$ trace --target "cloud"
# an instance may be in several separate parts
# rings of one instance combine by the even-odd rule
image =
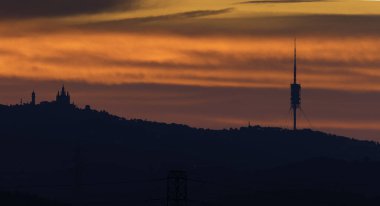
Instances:
[[[199,85],[207,87],[214,87],[229,86],[233,87],[278,88],[287,87],[291,80],[292,56],[292,38],[256,38],[214,37],[192,38],[175,35],[139,34],[116,33],[112,32],[98,33],[67,33],[43,36],[29,36],[5,39],[0,42],[4,51],[13,50],[14,54],[0,56],[1,67],[0,76],[46,80],[53,79],[74,80],[102,84],[148,83],[182,85]],[[380,85],[378,81],[380,73],[377,69],[380,64],[378,38],[351,38],[347,39],[335,38],[314,38],[299,38],[299,59],[300,75],[307,88],[321,88],[333,90],[368,91],[380,91]],[[24,46],[15,48],[15,44]]]
[[[255,0],[253,1],[248,1],[238,3],[240,4],[265,4],[282,3],[300,3],[315,2],[319,2],[324,0]]]
[[[138,0],[0,0],[0,18],[5,19],[33,18],[44,17],[51,17],[72,15],[85,14],[89,14],[108,11],[117,11],[129,9],[137,5]]]
[[[154,16],[139,17],[135,18],[130,18],[119,20],[107,21],[99,23],[94,23],[97,24],[103,25],[112,24],[121,24],[136,23],[157,22],[172,20],[177,20],[195,18],[224,14],[233,11],[233,8],[224,8],[226,9],[214,10],[199,10],[184,12],[171,14]]]
[[[363,36],[377,36],[380,31],[378,24],[380,17],[379,15],[299,15],[267,16],[246,17],[234,18],[190,18],[211,15],[215,15],[223,12],[227,13],[232,9],[222,9],[224,10],[204,11],[197,11],[160,16],[150,17],[135,18],[113,21],[108,21],[100,23],[89,23],[73,26],[77,29],[90,30],[94,31],[146,33],[165,34],[171,33],[180,35],[196,37],[209,36],[244,36],[248,37],[252,36],[271,37],[289,37],[294,38],[294,36],[305,37],[312,37],[317,36],[322,37]]]
[[[94,33],[100,32],[131,33],[165,34],[164,35],[172,34],[190,37],[221,36],[239,37],[279,37],[294,38],[294,36],[301,37],[343,37],[378,36],[380,29],[377,24],[380,20],[380,15],[290,15],[268,16],[237,17],[231,18],[220,16],[217,18],[212,18],[213,16],[232,12],[234,8],[227,8],[218,10],[200,10],[154,16],[148,16],[127,18],[119,20],[112,20],[99,22],[65,23],[52,20],[37,20],[17,22],[0,22],[0,36],[23,36],[33,34],[61,33],[75,31]],[[200,18],[210,16],[210,18]]]

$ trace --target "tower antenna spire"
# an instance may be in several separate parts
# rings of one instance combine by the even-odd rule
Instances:
[[[297,83],[297,44],[296,40],[297,41],[295,37],[294,42],[294,83]]]

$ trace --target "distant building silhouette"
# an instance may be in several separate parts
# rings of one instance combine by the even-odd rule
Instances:
[[[32,96],[31,105],[36,105],[36,95],[34,90],[33,89]]]
[[[66,93],[65,88],[63,85],[61,91],[58,91],[56,98],[56,103],[60,105],[70,105],[70,96],[69,92],[67,92]]]
[[[26,102],[21,98],[19,103],[14,105],[10,105],[10,106],[17,107],[22,107],[26,106],[27,107],[31,106],[36,107],[49,105],[55,107],[55,106],[62,107],[66,107],[68,106],[76,108],[78,107],[73,103],[75,102],[71,102],[71,97],[68,91],[67,92],[64,86],[62,86],[62,87],[57,93],[55,101],[41,101],[38,103],[37,104],[36,95],[37,97],[35,90],[32,91],[31,96],[31,100],[27,102]],[[92,107],[88,106],[87,110],[91,110],[91,108]]]

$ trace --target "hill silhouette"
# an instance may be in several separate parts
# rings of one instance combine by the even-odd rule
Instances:
[[[31,104],[8,106],[0,105],[0,156],[1,160],[0,187],[4,191],[18,191],[31,193],[68,203],[87,202],[91,205],[121,205],[127,203],[131,205],[146,205],[146,199],[161,199],[165,194],[166,183],[161,179],[166,177],[169,170],[186,170],[190,177],[199,180],[189,186],[189,195],[199,199],[200,205],[225,205],[251,203],[263,205],[276,205],[278,201],[268,201],[274,197],[283,197],[282,202],[290,205],[305,205],[301,198],[297,204],[294,197],[304,196],[308,199],[324,199],[328,202],[308,202],[309,205],[351,205],[354,201],[372,205],[380,194],[376,187],[379,183],[380,165],[380,145],[375,142],[357,140],[310,130],[293,131],[279,128],[266,128],[258,126],[219,130],[192,128],[185,125],[169,124],[117,117],[106,112],[93,110],[88,107],[81,109],[72,104],[64,105],[46,102],[38,105]],[[80,198],[72,194],[79,190]],[[151,205],[163,204],[152,200]]]
[[[62,206],[69,206],[66,204],[64,204],[46,199],[33,195],[18,193],[4,192],[0,192],[0,201],[1,205],[12,206]]]

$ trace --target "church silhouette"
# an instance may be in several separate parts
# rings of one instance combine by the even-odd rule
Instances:
[[[66,87],[62,86],[61,91],[60,93],[59,90],[56,97],[56,101],[55,102],[60,105],[69,105],[70,103],[70,95],[68,91],[66,93],[65,88]]]
[[[12,105],[15,106],[24,106],[31,105],[29,106],[44,105],[51,104],[59,106],[75,106],[74,103],[71,102],[71,98],[70,94],[65,88],[65,86],[62,86],[61,90],[58,90],[55,101],[41,101],[40,104],[37,104],[37,96],[35,91],[33,89],[31,96],[31,101],[27,103],[23,103],[22,98],[19,105]]]

